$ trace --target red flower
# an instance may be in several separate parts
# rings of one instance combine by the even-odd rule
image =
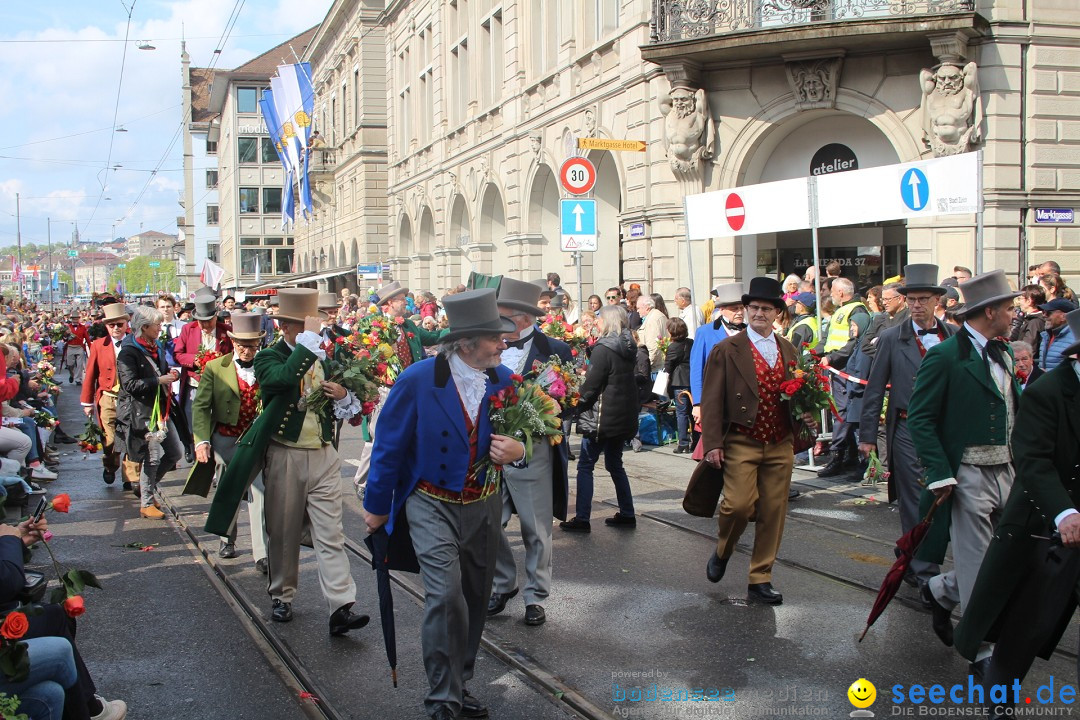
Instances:
[[[499,409],[503,409],[503,403],[501,399],[497,396],[491,399],[491,404],[494,408]]]
[[[0,635],[9,640],[17,640],[23,637],[28,630],[28,621],[27,617],[24,613],[17,611],[13,611],[8,614],[0,628]]]
[[[517,374],[512,374],[510,377],[511,381],[516,383],[520,383],[524,381],[523,375]]]
[[[336,338],[334,342],[337,344],[345,344],[347,340],[347,338],[343,336],[340,336]]]
[[[85,611],[85,607],[83,597],[76,595],[67,598],[63,603],[63,607],[68,616],[74,618],[82,615]]]
[[[400,326],[404,324],[404,318],[400,317],[396,317],[394,321],[396,325]]]
[[[70,496],[66,493],[56,495],[52,502],[52,506],[53,510],[63,513],[68,513],[70,509]]]
[[[406,334],[408,339],[413,339],[415,336],[413,332],[407,332]]]

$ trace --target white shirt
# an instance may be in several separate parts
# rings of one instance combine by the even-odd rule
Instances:
[[[255,384],[256,380],[253,367],[244,368],[240,365],[237,357],[234,352],[233,363],[237,373],[237,376],[250,386]]]
[[[486,391],[487,377],[486,372],[470,367],[458,354],[454,353],[447,356],[452,376],[460,398],[471,421],[474,425],[477,423],[479,408]]]
[[[679,311],[679,317],[686,323],[688,331],[688,337],[693,340],[697,328],[704,323],[704,317],[702,311],[692,303]]]
[[[988,359],[990,369],[992,377],[1003,399],[1008,391],[1009,376],[1005,368],[991,359]],[[969,324],[965,322],[964,327],[971,335],[975,345],[980,354],[984,353],[988,339],[976,330]]]
[[[521,374],[523,370],[523,365],[531,350],[535,326],[530,326],[521,332],[521,339],[528,338],[521,348],[509,347],[502,352],[502,364],[511,369],[514,373]]]
[[[779,351],[774,332],[770,332],[768,336],[762,336],[754,330],[748,325],[746,331],[748,338],[762,355],[771,367],[775,365]]]
[[[923,335],[918,334],[921,328],[912,320],[912,327],[915,334],[924,349],[928,351],[933,347],[940,343],[941,339],[937,331],[937,326],[941,323],[935,319],[935,332],[930,333]]]

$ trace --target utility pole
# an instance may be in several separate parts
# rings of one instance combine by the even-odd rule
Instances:
[[[18,257],[19,279],[18,293],[20,299],[24,297],[22,274],[22,258],[21,235],[21,223],[20,200],[20,194],[16,192],[16,200],[17,210],[16,214],[17,222],[17,239]]]
[[[48,271],[47,280],[49,284],[49,298],[50,310],[55,310],[55,303],[52,276],[53,260],[51,242],[51,218],[47,218],[48,257]]]

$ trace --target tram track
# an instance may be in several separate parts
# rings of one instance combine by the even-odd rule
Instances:
[[[880,588],[876,586],[871,586],[859,580],[778,556],[775,563],[865,592],[871,599],[867,606],[868,612]],[[637,514],[671,528],[693,535],[708,539],[715,543],[716,537],[714,533],[709,533],[648,511],[644,511]],[[881,539],[836,528],[826,523],[799,517],[788,513],[787,522],[797,521],[841,534],[893,547],[896,542],[888,542]],[[891,602],[898,603],[924,614],[930,614],[920,602],[897,594]],[[1053,653],[1061,658],[1076,662],[1079,654],[1058,646]],[[751,550],[737,544],[735,551],[745,556],[751,556]],[[618,503],[610,500],[599,500],[600,504],[618,509]]]
[[[336,705],[308,670],[299,655],[271,629],[271,625],[242,589],[216,561],[214,552],[204,547],[197,531],[185,520],[184,513],[164,495],[162,505],[178,532],[186,538],[186,544],[205,572],[211,584],[233,611],[245,629],[286,685],[299,700],[300,704],[309,720],[346,720],[352,716]],[[490,655],[540,690],[549,701],[586,720],[600,720],[609,718],[610,714],[591,701],[576,688],[568,684],[541,664],[521,647],[500,637],[489,630],[485,630],[481,645]],[[421,608],[424,601],[423,590],[396,572],[391,572],[391,582]],[[345,550],[370,567],[372,557],[361,542],[357,542],[346,535]]]

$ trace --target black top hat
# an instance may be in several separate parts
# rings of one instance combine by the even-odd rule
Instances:
[[[904,295],[912,291],[926,291],[940,295],[946,293],[946,288],[936,283],[939,267],[933,264],[910,264],[905,266],[904,271],[905,284],[896,291]]]
[[[444,309],[449,321],[449,330],[441,339],[445,342],[457,339],[482,335],[513,333],[517,328],[515,323],[509,319],[499,315],[495,289],[485,288],[448,296],[443,299]]]
[[[191,316],[196,320],[210,320],[216,316],[216,296],[210,291],[204,291],[201,289],[195,293],[194,302],[195,308]]]
[[[745,305],[754,299],[769,302],[779,309],[784,309],[786,304],[783,298],[783,291],[780,282],[772,277],[753,277],[749,284],[749,289],[742,297],[742,303]]]
[[[962,288],[965,315],[991,305],[1013,299],[1023,293],[1011,290],[1003,270],[997,269],[976,276],[964,283]]]

